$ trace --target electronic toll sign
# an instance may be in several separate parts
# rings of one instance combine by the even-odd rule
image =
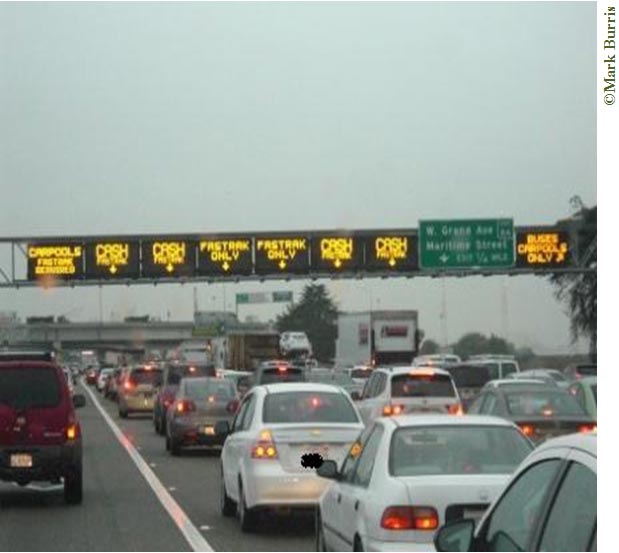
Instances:
[[[204,239],[199,241],[198,256],[198,272],[202,275],[211,275],[215,276],[228,275],[251,275],[253,267],[252,258],[252,241],[250,237],[245,238],[224,238]]]
[[[357,271],[362,268],[363,256],[363,243],[361,238],[353,236],[329,235],[317,236],[312,238],[311,255],[311,267],[312,271],[321,272],[344,272]]]
[[[86,262],[85,279],[137,279],[140,275],[140,245],[138,241],[116,240],[107,240],[105,241],[87,243],[85,247]]]
[[[419,269],[417,244],[417,237],[414,235],[383,233],[366,237],[365,242],[365,268],[369,271],[415,271]]]
[[[162,239],[160,240],[150,240],[142,241],[141,254],[142,252],[142,276],[148,278],[183,277],[192,277],[195,273],[195,263],[196,259],[195,246],[195,242],[190,240]]]
[[[27,250],[28,280],[51,281],[58,279],[65,280],[79,279],[83,278],[84,249],[82,243],[68,242],[51,244],[45,243],[35,243],[27,245]]]
[[[543,228],[539,227],[527,228],[521,227],[517,229],[516,260],[517,267],[522,268],[552,268],[569,266],[571,262],[571,255],[569,243],[568,233],[554,228]]]
[[[260,275],[284,273],[305,274],[309,273],[309,238],[301,236],[288,236],[282,237],[270,236],[262,237],[264,236],[256,237],[255,244],[255,272]]]

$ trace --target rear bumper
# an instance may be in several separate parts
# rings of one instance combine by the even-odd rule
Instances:
[[[42,481],[57,480],[69,470],[81,465],[82,459],[82,448],[81,439],[71,445],[53,446],[0,446],[0,480],[18,482]],[[33,466],[29,468],[15,468],[10,466],[11,454],[28,454],[32,455]]]
[[[154,406],[154,397],[148,398],[137,396],[123,396],[122,403],[126,410],[134,412],[153,412]]]
[[[206,434],[205,429],[206,426],[214,426],[217,421],[213,420],[196,421],[184,422],[172,419],[169,425],[171,437],[176,440],[182,445],[189,446],[223,446],[226,436],[224,435],[216,435]]]
[[[366,538],[363,544],[365,551],[386,552],[432,552],[436,551],[433,542],[422,543],[412,542],[398,542],[374,540]]]
[[[275,507],[279,506],[300,507],[312,507],[316,506],[323,492],[330,484],[329,480],[318,477],[312,468],[305,472],[285,472],[277,461],[261,460],[250,461],[243,483],[248,507]]]

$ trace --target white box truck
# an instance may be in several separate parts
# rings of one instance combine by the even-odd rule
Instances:
[[[338,316],[338,333],[336,341],[336,357],[335,361],[337,367],[351,367],[357,365],[410,365],[417,354],[419,345],[418,320],[418,312],[414,310],[384,310],[375,311],[348,313],[343,313]]]

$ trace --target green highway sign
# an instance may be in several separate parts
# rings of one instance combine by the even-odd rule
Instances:
[[[515,262],[515,236],[513,224],[513,219],[490,219],[474,220],[436,220],[420,221],[419,239],[420,263],[422,269],[483,268],[497,268],[512,267]]]
[[[293,300],[293,292],[291,291],[281,291],[277,292],[277,291],[272,293],[273,302],[292,302]]]

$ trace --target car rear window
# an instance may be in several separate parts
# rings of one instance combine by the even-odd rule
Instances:
[[[23,409],[31,407],[54,407],[60,404],[61,398],[61,393],[56,372],[53,368],[0,368],[0,404],[8,405],[16,409]]]
[[[476,387],[481,387],[491,380],[490,372],[485,366],[465,366],[455,367],[453,366],[446,369],[450,373],[457,388]]]
[[[361,379],[368,379],[371,374],[371,370],[361,369],[353,369],[350,374],[352,378]]]
[[[211,366],[189,365],[191,366],[182,366],[170,368],[167,373],[166,382],[167,385],[179,385],[181,378],[200,377],[215,377],[216,373],[215,368]]]
[[[359,423],[356,413],[349,400],[342,393],[324,392],[310,392],[289,392],[268,394],[265,399],[263,409],[263,423]]]
[[[455,391],[450,375],[436,374],[408,374],[394,375],[391,380],[391,393],[392,397],[455,397]]]
[[[162,378],[162,371],[154,369],[138,369],[131,372],[130,379],[131,382],[136,385],[143,384],[152,384],[153,386],[157,386],[161,384]]]
[[[261,378],[260,384],[267,384],[283,382],[304,382],[305,380],[304,372],[302,369],[292,368],[288,368],[285,370],[280,370],[276,368],[270,368],[268,369],[264,369]]]
[[[415,476],[435,474],[510,474],[532,450],[531,444],[514,428],[497,426],[465,425],[449,426],[405,427],[395,431],[391,440],[389,467],[391,475],[398,477]]]
[[[566,392],[556,392],[540,390],[538,391],[527,391],[509,392],[505,394],[509,411],[516,416],[551,416],[574,415],[586,415],[579,402]]]
[[[582,375],[587,376],[597,376],[597,367],[595,366],[580,366],[577,368],[577,372]]]
[[[228,400],[236,397],[236,392],[234,383],[231,380],[214,378],[215,379],[192,379],[185,381],[185,388],[187,396],[192,399],[205,399],[206,397],[213,396],[217,399]]]

